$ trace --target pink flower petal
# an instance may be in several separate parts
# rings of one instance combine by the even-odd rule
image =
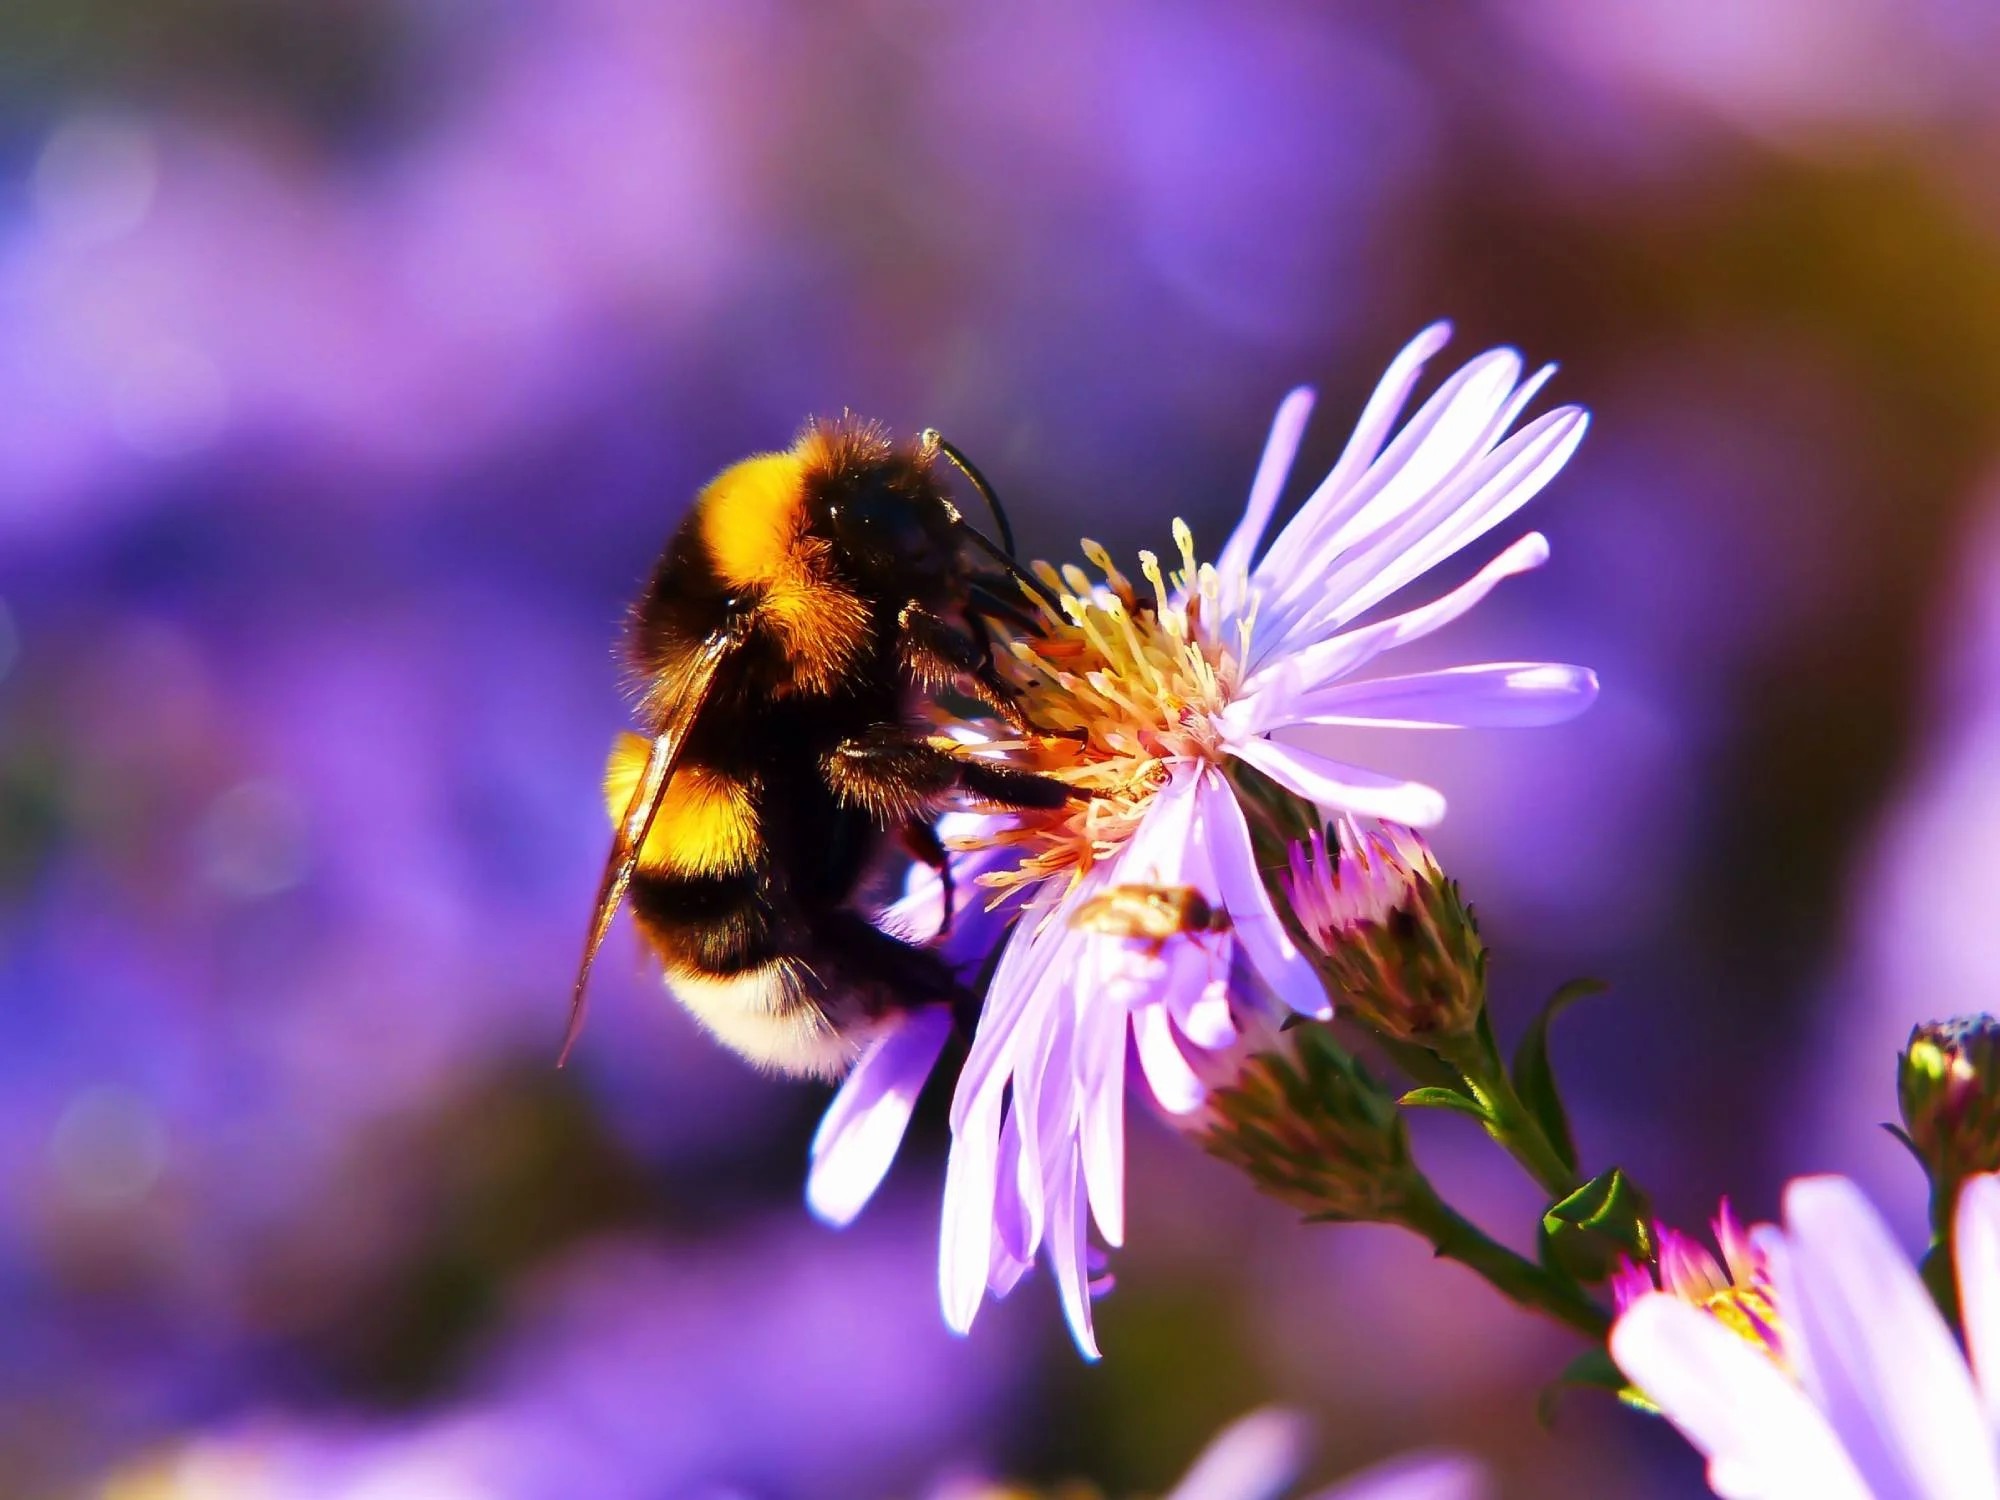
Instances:
[[[1380,728],[1422,729],[1539,727],[1564,722],[1586,710],[1597,698],[1596,674],[1582,667],[1544,663],[1486,663],[1394,677],[1335,683],[1301,694],[1291,705],[1290,722]]]
[[[1709,1483],[1717,1495],[1745,1500],[1876,1500],[1853,1466],[1832,1428],[1803,1392],[1773,1362],[1708,1315],[1666,1294],[1653,1293],[1641,1298],[1618,1319],[1609,1346],[1618,1365],[1709,1461]]]
[[[2000,1177],[1982,1173],[1964,1182],[1956,1210],[1955,1247],[1959,1290],[1965,1333],[1988,1422],[2000,1432]]]
[[[851,1222],[879,1186],[901,1142],[917,1099],[952,1030],[952,1018],[946,1006],[930,1006],[902,1014],[862,1055],[829,1106],[812,1143],[807,1188],[808,1207],[822,1220],[839,1227]]]
[[[1994,1445],[1963,1358],[1907,1259],[1859,1190],[1843,1178],[1823,1177],[1795,1180],[1785,1194],[1785,1238],[1790,1250],[1789,1282],[1780,1295],[1785,1319],[1811,1351],[1824,1410],[1859,1470],[1882,1495],[1912,1494],[1934,1500],[1993,1500],[2000,1492]]]
[[[1321,807],[1421,828],[1435,825],[1444,817],[1445,803],[1441,793],[1421,783],[1400,779],[1329,759],[1304,748],[1254,736],[1230,742],[1230,752],[1277,781],[1280,785]]]

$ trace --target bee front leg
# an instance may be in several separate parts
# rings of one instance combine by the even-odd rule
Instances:
[[[823,758],[822,767],[829,785],[844,802],[867,810],[885,829],[925,821],[949,793],[960,790],[1008,808],[1055,809],[1082,795],[1058,780],[990,761],[956,754],[895,724],[884,724],[842,742]]]
[[[929,686],[968,685],[972,695],[999,714],[1015,730],[1030,731],[1033,727],[1019,705],[1019,691],[1000,677],[993,660],[990,642],[980,642],[914,601],[904,606],[898,617],[898,650],[906,668],[917,680]]]

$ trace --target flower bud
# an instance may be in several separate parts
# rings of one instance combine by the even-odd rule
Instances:
[[[1319,833],[1293,847],[1286,895],[1316,954],[1317,963],[1341,1009],[1395,1040],[1429,1046],[1473,1033],[1485,1002],[1485,949],[1471,913],[1418,834],[1387,823],[1365,833],[1349,821],[1336,830],[1333,850]]]
[[[1898,1062],[1898,1097],[1906,1137],[1935,1183],[1954,1183],[1974,1173],[2000,1170],[2000,1020],[1981,1014],[1916,1026]]]
[[[1412,1161],[1405,1127],[1395,1102],[1339,1043],[1327,1024],[1308,1021],[1289,1026],[1272,1038],[1267,1048],[1237,1058],[1228,1081],[1211,1086],[1202,1119],[1199,1140],[1211,1154],[1243,1170],[1261,1190],[1298,1208],[1311,1219],[1369,1221],[1392,1220],[1421,1179]]]

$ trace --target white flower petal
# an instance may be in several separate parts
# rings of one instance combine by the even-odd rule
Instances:
[[[1010,1115],[1020,1135],[1020,1158],[1017,1178],[1028,1255],[1039,1246],[1047,1209],[1046,1186],[1054,1158],[1072,1149],[1080,1101],[1070,1055],[1076,1012],[1072,993],[1083,946],[1081,935],[1065,929],[1056,940],[1061,950],[1054,958],[1022,1020],[1012,1080]]]
[[[1329,759],[1305,748],[1255,736],[1230,741],[1229,751],[1291,791],[1321,807],[1421,828],[1435,825],[1445,815],[1444,797],[1431,787]]]
[[[1393,359],[1369,399],[1338,462],[1274,542],[1252,576],[1259,587],[1283,581],[1292,569],[1296,558],[1320,530],[1339,523],[1332,510],[1375,461],[1427,363],[1450,340],[1451,325],[1440,320],[1423,330]]]
[[[1991,1500],[2000,1494],[2000,1469],[1966,1364],[1920,1281],[1879,1217],[1852,1183],[1838,1177],[1795,1180],[1785,1194],[1786,1240],[1791,1252],[1789,1299],[1781,1304],[1785,1318],[1810,1348],[1827,1418],[1843,1439],[1856,1465],[1883,1499],[1906,1494],[1930,1500]]]
[[[1264,587],[1258,633],[1272,639],[1289,637],[1295,620],[1310,609],[1324,577],[1342,555],[1396,528],[1405,517],[1437,509],[1437,494],[1448,491],[1461,474],[1477,467],[1493,436],[1494,418],[1507,407],[1522,365],[1513,350],[1496,349],[1479,356],[1446,380],[1349,491],[1334,498],[1323,485],[1286,530],[1299,535],[1296,554],[1285,557],[1282,569],[1259,570]]]
[[[1540,727],[1564,722],[1586,710],[1598,695],[1597,676],[1587,669],[1564,664],[1512,662],[1469,665],[1409,675],[1337,683],[1300,695],[1291,705],[1289,723],[1411,729]]]
[[[975,1094],[963,1124],[955,1126],[948,1161],[941,1220],[939,1273],[941,1305],[947,1326],[961,1335],[970,1329],[986,1290],[994,1234],[1002,1095],[998,1089]]]
[[[1049,1187],[1049,1243],[1051,1267],[1073,1337],[1087,1359],[1096,1360],[1101,1357],[1094,1335],[1086,1222],[1076,1155],[1072,1148],[1055,1164]]]
[[[1212,867],[1221,906],[1229,913],[1232,935],[1259,974],[1286,1005],[1304,1015],[1329,1014],[1329,1003],[1311,964],[1286,931],[1259,870],[1244,815],[1222,774],[1205,770],[1197,784],[1199,811],[1196,835]]]
[[[1982,1174],[1969,1178],[1962,1186],[1955,1217],[1955,1249],[1959,1294],[1967,1343],[1989,1425],[2000,1432],[2000,1176]]]
[[[953,1028],[949,1008],[928,1006],[893,1017],[886,1032],[871,1043],[844,1081],[822,1120],[811,1147],[806,1199],[812,1211],[825,1222],[843,1227],[860,1212],[887,1172],[907,1128],[913,1108]]]
[[[1348,675],[1382,653],[1421,638],[1457,620],[1484,599],[1501,581],[1541,566],[1550,557],[1547,540],[1539,533],[1529,533],[1508,547],[1467,582],[1431,603],[1367,626],[1356,628],[1285,654],[1246,678],[1238,697],[1224,714],[1247,729],[1263,729],[1283,719],[1289,698]]]
[[[1225,607],[1233,611],[1241,602],[1241,582],[1248,578],[1256,550],[1286,482],[1313,405],[1314,393],[1302,386],[1290,392],[1279,407],[1257,469],[1243,517],[1215,561],[1215,567],[1225,590]]]
[[[1588,414],[1578,407],[1561,407],[1530,424],[1411,513],[1343,555],[1332,574],[1317,579],[1310,609],[1291,627],[1292,640],[1314,639],[1354,619],[1505,520],[1537,495],[1568,461],[1588,429]]]
[[[1640,1298],[1620,1317],[1611,1334],[1610,1348],[1617,1365],[1709,1461],[1709,1481],[1714,1492],[1731,1500],[1887,1500],[1870,1494],[1826,1419],[1770,1359],[1708,1315],[1671,1296],[1655,1292]]]
[[[1205,1089],[1181,1050],[1171,1023],[1163,1007],[1152,1006],[1133,1013],[1132,1024],[1140,1070],[1153,1096],[1161,1108],[1172,1114],[1187,1114],[1200,1107],[1206,1096]]]
[[[1109,987],[1091,983],[1092,971],[1086,971],[1085,982],[1078,987],[1076,1069],[1081,1098],[1080,1141],[1085,1185],[1093,1217],[1107,1245],[1122,1245],[1124,1234],[1124,1145],[1125,1067],[1130,1023],[1128,1009],[1108,993]],[[1113,945],[1099,942],[1092,947],[1106,950]]]

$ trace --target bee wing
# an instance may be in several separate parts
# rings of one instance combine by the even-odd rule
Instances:
[[[740,623],[733,622],[712,634],[659,693],[662,728],[653,740],[647,760],[617,826],[595,900],[593,915],[575,980],[558,1066],[565,1064],[585,1020],[587,986],[594,960],[622,901],[669,782],[685,748],[691,730],[710,695],[721,667],[742,643],[745,633]]]

